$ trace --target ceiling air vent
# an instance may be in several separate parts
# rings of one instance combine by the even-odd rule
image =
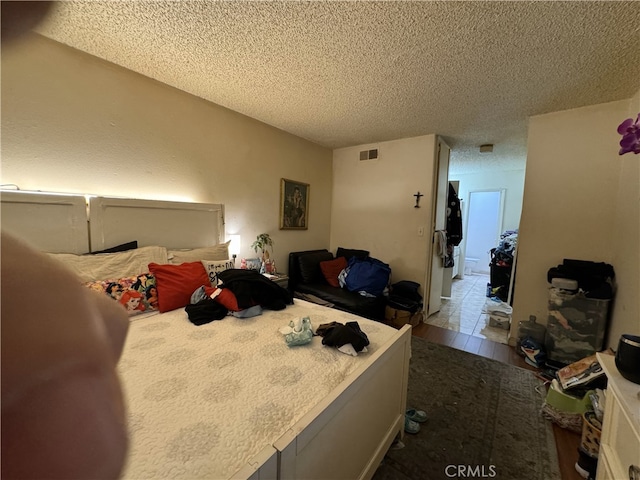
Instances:
[[[361,151],[360,153],[360,161],[369,160],[378,158],[378,149],[372,149],[370,150]]]

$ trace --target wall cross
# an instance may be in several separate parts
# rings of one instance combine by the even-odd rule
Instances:
[[[412,196],[416,197],[416,203],[414,207],[415,208],[420,208],[419,202],[421,197],[425,195],[421,194],[418,190],[418,192]]]

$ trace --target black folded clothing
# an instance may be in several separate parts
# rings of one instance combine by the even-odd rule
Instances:
[[[315,334],[323,337],[331,330],[338,325],[342,326],[344,325],[340,323],[335,321],[332,321],[332,322],[324,324],[319,325],[316,330]]]
[[[280,286],[254,270],[232,269],[228,269],[218,274],[218,278],[222,281],[224,286],[229,289],[235,294],[239,308],[245,309],[257,304],[267,309],[274,310],[280,310],[284,309],[293,302],[292,294],[286,289]]]
[[[338,347],[348,344],[351,344],[357,352],[359,352],[370,343],[366,335],[360,328],[358,322],[347,322],[346,325],[338,324],[332,328],[328,329],[325,334],[322,341],[323,345]]]
[[[194,325],[201,325],[209,323],[213,321],[222,319],[227,315],[228,311],[224,306],[209,297],[194,304],[187,305],[185,309],[189,319]]]

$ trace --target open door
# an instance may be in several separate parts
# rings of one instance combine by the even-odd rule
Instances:
[[[428,294],[427,305],[427,317],[440,310],[445,270],[442,257],[439,256],[436,242],[436,231],[445,229],[446,225],[446,215],[448,188],[448,176],[450,149],[448,145],[438,136],[437,141],[436,161],[435,164],[434,180],[436,184],[433,189],[435,197],[432,202],[433,208],[432,214],[431,237],[432,244],[431,249],[430,265],[427,271],[427,290]]]
[[[478,190],[469,192],[469,204],[466,228],[465,257],[473,260],[475,264],[471,273],[490,274],[491,257],[490,250],[498,246],[503,228],[503,223],[506,189],[498,189],[496,190]]]

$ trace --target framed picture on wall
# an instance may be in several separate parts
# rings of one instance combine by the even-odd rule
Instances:
[[[308,229],[309,200],[310,186],[311,185],[283,178],[281,180],[280,209],[280,229]]]

